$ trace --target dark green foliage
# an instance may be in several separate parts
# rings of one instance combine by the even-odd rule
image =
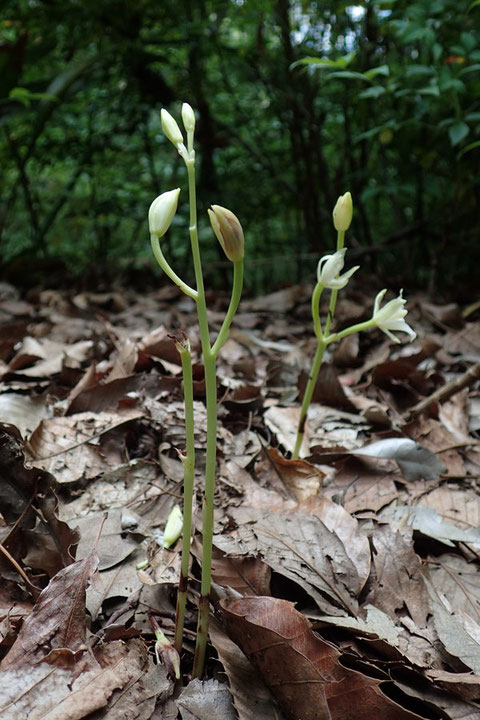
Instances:
[[[161,191],[185,185],[184,168],[172,156],[160,128],[159,111],[163,105],[178,117],[182,100],[187,100],[198,112],[200,238],[205,248],[210,283],[221,285],[230,270],[210,230],[205,211],[211,202],[231,208],[244,224],[247,246],[246,283],[251,290],[265,290],[312,275],[319,256],[334,246],[331,212],[338,195],[350,189],[356,204],[351,243],[364,264],[394,285],[417,284],[454,288],[459,295],[473,288],[478,276],[480,111],[480,8],[462,0],[373,0],[352,6],[344,2],[277,0],[135,0],[6,0],[0,11],[0,249],[5,271],[29,283],[38,268],[56,268],[57,260],[68,265],[68,274],[96,282],[100,277],[129,279],[133,268],[147,275],[151,266],[146,217],[150,202]],[[178,271],[188,274],[186,190],[167,239],[167,253]],[[53,269],[46,283],[59,281]]]

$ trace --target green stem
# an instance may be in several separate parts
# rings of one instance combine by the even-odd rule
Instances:
[[[323,286],[320,282],[316,284],[312,297],[312,314],[314,325],[314,329],[318,342],[316,351],[312,367],[307,384],[300,412],[295,446],[292,457],[294,459],[298,459],[305,432],[305,427],[308,410],[317,380],[326,347],[331,341],[330,330],[332,324],[335,311],[338,291],[332,289],[331,293],[328,314],[325,324],[325,333],[323,333],[320,320],[320,314],[319,307]],[[345,231],[338,231],[337,236],[337,251],[342,249],[344,246]]]
[[[151,235],[151,245],[155,258],[162,269],[173,282],[187,295],[193,299],[196,300],[198,292],[192,288],[183,281],[173,270],[163,254],[158,237]]]
[[[323,357],[327,343],[321,338],[318,342],[313,363],[305,391],[300,413],[300,417],[297,432],[296,443],[292,458],[298,459],[300,450],[304,439],[305,427],[308,409],[311,401],[316,384]]]
[[[329,344],[333,342],[336,342],[352,334],[363,331],[368,330],[372,328],[377,327],[372,317],[370,320],[355,324],[337,333],[334,333],[325,338],[325,345]]]
[[[189,565],[191,538],[194,483],[195,450],[194,429],[193,392],[192,360],[189,348],[185,346],[185,349],[179,350],[182,364],[186,436],[186,454],[182,459],[184,470],[184,498],[183,521],[183,538],[180,576],[177,599],[175,634],[175,648],[180,655],[182,647],[188,584]]]
[[[211,583],[211,574],[214,510],[214,501],[216,458],[217,404],[216,377],[216,359],[210,348],[204,355],[205,382],[206,388],[207,430],[207,441],[204,496],[202,511],[202,565],[201,588],[197,629],[197,637],[193,669],[193,677],[200,678],[203,672],[208,635],[209,603],[209,598]]]
[[[338,290],[332,290],[331,294],[329,307],[328,314],[325,326],[325,335],[329,335],[330,330],[334,317],[338,293]],[[337,231],[337,251],[343,249],[344,245],[345,231]]]
[[[234,262],[234,272],[232,293],[230,303],[224,320],[218,335],[212,348],[213,355],[214,355],[216,359],[221,348],[225,343],[227,339],[230,326],[239,304],[241,296],[243,284],[243,278],[244,264],[242,260]]]
[[[198,238],[195,177],[195,160],[193,150],[185,160],[188,176],[190,215],[190,236],[197,291],[196,304],[204,364],[207,420],[207,440],[204,497],[202,510],[203,524],[203,548],[201,594],[199,608],[196,645],[193,669],[193,677],[201,677],[203,673],[208,633],[208,621],[209,607],[208,596],[210,591],[213,526],[213,501],[215,481],[216,454],[217,406],[216,373],[216,358],[210,345],[209,329],[200,253]]]

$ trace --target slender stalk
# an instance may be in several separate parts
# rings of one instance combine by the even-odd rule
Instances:
[[[326,346],[326,344],[323,340],[319,340],[316,350],[311,370],[305,391],[300,414],[300,418],[297,432],[296,443],[292,458],[298,459],[300,450],[303,442],[308,409],[313,395]]]
[[[323,333],[320,321],[319,310],[320,299],[323,289],[322,283],[317,283],[312,296],[312,315],[314,323],[314,328],[317,339],[317,348],[305,391],[300,413],[295,446],[292,456],[293,459],[298,459],[300,451],[304,438],[307,415],[320,369],[326,347],[332,340],[329,334],[335,311],[338,291],[333,289],[331,293],[328,313],[325,325],[325,333]],[[337,236],[337,251],[342,249],[344,246],[345,231],[338,231]]]
[[[209,603],[209,597],[211,582],[211,573],[214,509],[214,500],[216,457],[217,405],[216,374],[216,359],[210,348],[204,356],[204,361],[206,392],[207,426],[207,441],[204,496],[202,510],[202,565],[201,592],[197,628],[197,637],[193,669],[193,677],[200,678],[203,672],[208,635]]]
[[[243,285],[243,279],[244,265],[243,260],[232,263],[234,264],[234,272],[232,293],[228,309],[219,333],[212,348],[212,352],[216,359],[221,348],[225,343],[227,339],[230,326],[239,304]]]
[[[162,269],[173,282],[187,295],[193,299],[196,300],[198,293],[181,279],[173,270],[166,259],[161,249],[159,238],[151,234],[151,245],[155,258]]]
[[[175,636],[174,647],[180,655],[183,642],[184,621],[185,615],[187,595],[192,523],[192,514],[194,483],[195,449],[194,432],[193,387],[192,364],[190,351],[188,344],[176,343],[180,354],[182,366],[186,436],[186,454],[182,459],[184,470],[184,497],[183,520],[183,539],[180,577],[177,598]]]
[[[332,290],[331,294],[329,307],[328,314],[325,326],[325,335],[328,335],[330,331],[331,325],[333,321],[338,293],[338,290]],[[337,231],[337,251],[343,249],[344,244],[345,231]]]
[[[204,496],[202,510],[203,547],[201,593],[197,629],[197,637],[193,670],[193,677],[201,677],[203,672],[208,632],[209,595],[210,589],[213,524],[213,505],[215,481],[216,457],[217,405],[216,372],[216,357],[213,353],[210,344],[209,330],[205,294],[198,238],[197,221],[194,154],[192,149],[186,162],[188,178],[190,211],[190,235],[197,290],[196,302],[204,364],[206,397],[207,425],[207,439]]]

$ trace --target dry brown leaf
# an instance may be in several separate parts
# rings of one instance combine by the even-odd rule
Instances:
[[[372,535],[373,553],[373,562],[376,573],[376,581],[369,602],[394,619],[397,612],[406,607],[416,625],[421,628],[426,626],[426,620],[429,613],[429,599],[423,580],[423,573],[421,563],[413,548],[412,542],[404,537],[399,532],[395,533],[388,526],[377,527]]]
[[[304,460],[293,460],[285,459],[276,448],[267,448],[266,452],[278,477],[279,477],[284,485],[298,502],[304,501],[311,497],[316,497],[321,487],[324,475],[319,469],[310,463]]]
[[[86,621],[85,606],[85,598],[86,588],[98,564],[97,553],[93,549],[84,560],[78,561],[57,573],[40,595],[31,614],[26,620],[14,644],[1,664],[2,670],[16,670],[29,667],[43,661],[58,666],[70,666],[74,661],[76,655],[80,654],[86,649],[85,642]]]
[[[227,557],[219,549],[213,546],[212,571],[212,578],[215,583],[223,587],[231,588],[242,595],[270,595],[270,586],[271,570],[269,566],[257,558],[241,558]]]
[[[237,716],[232,704],[232,697],[226,684],[214,679],[203,681],[194,678],[181,692],[177,700],[177,705],[180,711],[182,720],[236,720]]]
[[[228,632],[257,669],[287,715],[291,719],[314,720],[371,720],[376,717],[385,720],[409,720],[420,716],[401,707],[386,697],[381,690],[382,682],[343,667],[341,663],[341,655],[333,646],[314,634],[307,619],[294,609],[293,604],[276,598],[250,597],[221,603]]]
[[[109,463],[104,459],[95,444],[102,435],[125,423],[138,419],[144,415],[144,411],[133,408],[121,412],[81,413],[67,417],[56,417],[42,421],[31,437],[28,446],[31,460],[37,466],[54,474],[59,482],[72,482],[81,477],[92,478],[110,469]]]
[[[23,444],[17,431],[5,425],[0,425],[0,474],[2,478],[0,485],[0,511],[5,522],[12,525],[3,538],[3,543],[6,549],[17,561],[21,561],[26,552],[26,539],[28,538],[29,567],[46,572],[48,576],[52,576],[61,568],[72,563],[79,535],[57,517],[58,502],[54,493],[55,479],[49,474],[37,468],[25,468]]]
[[[260,556],[274,571],[289,578],[305,589],[324,613],[334,615],[356,614],[358,610],[357,597],[363,585],[356,568],[338,535],[328,529],[320,519],[313,515],[293,512],[289,514],[271,513],[252,513],[252,522],[246,523],[238,528],[234,536],[216,535],[214,541],[216,545],[229,555],[241,555]]]
[[[46,663],[9,668],[2,673],[0,689],[0,720],[19,720],[25,718],[29,720],[80,720],[87,717],[93,717],[91,713],[106,708],[116,688],[128,688],[142,680],[147,666],[147,658],[144,644],[137,640],[131,640],[127,645],[119,641],[109,643],[96,651],[94,659],[87,655],[78,661],[74,669],[54,667]],[[130,712],[116,716],[115,711],[109,718],[120,718],[127,720],[137,720],[136,707],[137,697],[130,707]]]
[[[257,671],[237,645],[230,639],[217,619],[211,617],[209,627],[210,639],[216,650],[227,675],[236,710],[238,714],[239,720],[284,720],[284,717],[276,705],[272,695],[268,689]]]

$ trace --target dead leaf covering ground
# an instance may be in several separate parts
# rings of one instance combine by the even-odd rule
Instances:
[[[311,405],[302,461],[290,461],[301,397],[313,350],[308,287],[291,288],[253,301],[244,300],[219,359],[218,467],[212,601],[211,648],[204,682],[190,680],[202,535],[194,539],[181,685],[176,687],[154,655],[153,617],[171,639],[181,540],[169,551],[162,547],[162,532],[171,507],[182,502],[182,467],[177,455],[185,441],[180,359],[170,335],[187,330],[193,350],[198,460],[196,522],[199,527],[206,417],[198,330],[191,301],[169,287],[139,297],[132,292],[80,293],[41,291],[20,299],[12,288],[4,288],[0,332],[0,720],[86,718],[97,720],[223,719],[381,720],[480,720],[480,392],[480,320],[453,304],[444,307],[414,297],[410,321],[419,335],[413,345],[394,345],[378,332],[346,339],[326,359]],[[371,301],[356,290],[339,309],[339,325],[367,318]],[[219,329],[228,298],[213,293],[209,300],[211,329]]]

